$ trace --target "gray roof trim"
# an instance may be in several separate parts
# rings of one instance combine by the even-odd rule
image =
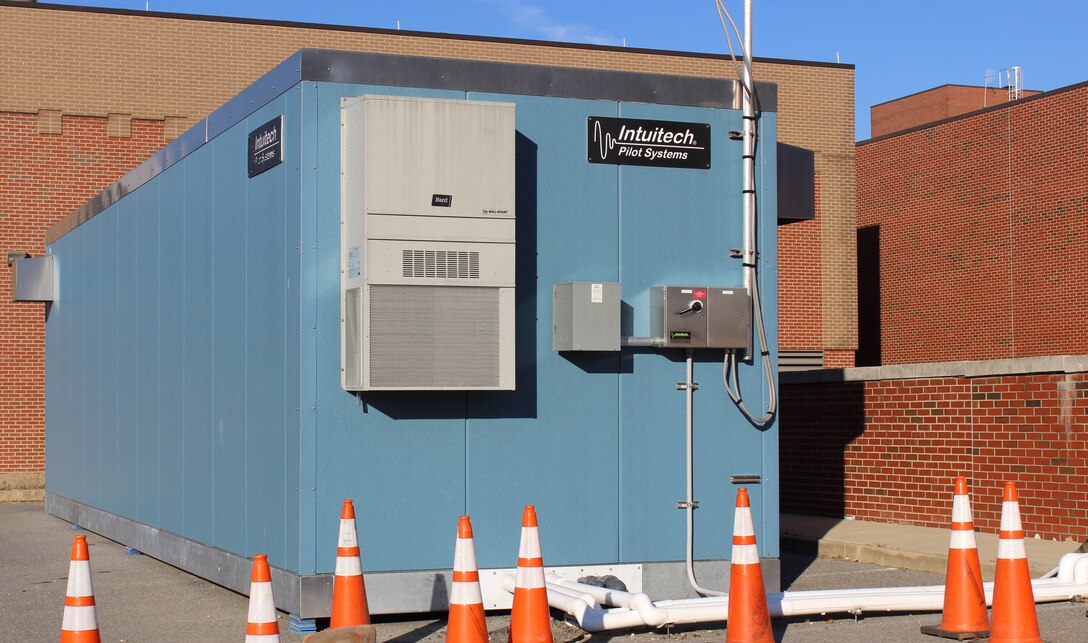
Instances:
[[[122,178],[50,228],[44,236],[47,246],[96,215],[298,83],[306,81],[378,85],[614,101],[739,109],[740,95],[733,80],[726,79],[468,60],[312,49],[301,49],[281,63]],[[756,82],[756,88],[763,111],[777,111],[777,84]]]

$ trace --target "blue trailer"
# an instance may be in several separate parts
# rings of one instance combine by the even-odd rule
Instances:
[[[576,577],[609,573],[658,599],[690,596],[685,565],[685,404],[686,334],[660,322],[667,289],[695,303],[702,289],[742,289],[742,261],[729,253],[742,245],[742,114],[735,82],[719,79],[302,49],[49,232],[46,243],[56,282],[46,322],[46,510],[223,586],[246,592],[251,555],[267,553],[279,607],[305,618],[327,616],[341,502],[353,498],[371,609],[376,613],[445,610],[457,517],[470,513],[489,607],[504,606],[495,575],[516,565],[522,505],[537,505],[545,565]],[[376,340],[380,305],[365,309],[345,291],[367,265],[372,240],[402,243],[368,222],[361,245],[345,242],[351,185],[346,110],[366,99],[502,106],[514,127],[489,149],[510,153],[476,186],[514,204],[458,213],[457,191],[425,190],[434,210],[468,220],[483,237],[501,228],[504,239],[469,240],[462,256],[393,245],[402,287],[417,287],[435,265],[444,284],[471,279],[471,244],[505,255],[508,269],[477,293],[504,301],[500,321],[469,319],[466,333],[495,337],[495,375],[459,388],[457,374],[429,375],[433,385],[344,379],[348,369],[404,365],[407,353],[378,354],[396,344]],[[720,589],[726,584],[736,487],[748,485],[768,585],[778,585],[778,435],[776,422],[753,425],[729,399],[722,383],[724,349],[694,349],[694,410],[695,570],[702,584]],[[775,87],[761,85],[757,155],[759,283],[771,361],[777,365]],[[766,404],[770,392],[761,369],[758,359],[739,365],[739,384],[750,407]],[[468,340],[457,334],[436,341],[438,322],[411,331],[439,361],[466,357],[441,352]],[[582,293],[608,314],[567,301],[560,312],[554,301]],[[404,325],[424,315],[414,302],[404,312]]]

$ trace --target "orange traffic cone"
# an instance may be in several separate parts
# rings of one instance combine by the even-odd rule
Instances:
[[[280,639],[272,588],[270,570],[265,554],[254,555],[253,562],[245,643],[279,643]]]
[[[740,488],[737,495],[732,548],[726,639],[727,643],[775,643],[773,635],[757,546],[747,488]]]
[[[993,606],[990,636],[991,643],[1042,643],[1026,554],[1016,488],[1014,483],[1006,483],[1004,491],[993,597]]]
[[[534,505],[527,505],[524,509],[510,628],[509,643],[552,643],[550,613],[546,589],[536,513]]]
[[[469,516],[460,516],[455,551],[449,614],[446,639],[447,643],[487,643],[489,639],[485,618],[471,524]]]
[[[973,517],[967,483],[964,477],[957,477],[955,481],[952,516],[951,535],[948,557],[942,622],[937,626],[921,626],[921,633],[959,640],[986,638],[989,634],[987,608],[973,523]]]
[[[370,624],[370,620],[357,536],[354,508],[351,499],[345,499],[342,506],[331,611],[330,628],[339,628]]]
[[[65,604],[63,615],[60,643],[100,643],[100,634],[97,623],[96,606],[93,591],[88,548],[85,535],[76,535],[72,546]]]

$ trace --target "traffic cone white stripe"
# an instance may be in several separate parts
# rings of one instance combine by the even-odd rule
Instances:
[[[516,586],[528,589],[545,588],[545,575],[542,567],[524,567],[519,565],[516,574]]]
[[[451,588],[450,603],[460,605],[472,605],[482,603],[482,594],[480,586],[478,582],[453,582]]]
[[[96,616],[96,609],[94,605],[88,606],[66,606],[63,613],[62,626],[62,630],[77,631],[95,630],[98,628]]]
[[[275,610],[271,584],[269,583],[251,583],[251,594],[248,612],[248,621],[256,623],[258,622],[263,623],[275,620]]]
[[[339,547],[343,548],[352,547],[358,547],[355,519],[340,519]]]
[[[343,557],[338,556],[336,561],[335,574],[342,576],[358,576],[362,575],[361,562],[357,556]]]
[[[519,558],[524,559],[534,558],[538,559],[542,558],[542,553],[539,540],[538,527],[522,527],[521,539],[519,550]]]
[[[1024,542],[1022,538],[1012,539],[1007,539],[1003,538],[999,540],[997,558],[1005,559],[1009,560],[1026,558],[1026,551]]]
[[[952,523],[966,523],[973,522],[972,514],[969,497],[964,495],[955,495],[953,500],[952,519]]]
[[[82,560],[70,561],[70,565],[67,589],[67,596],[93,596],[91,573],[89,561]]]
[[[1002,503],[1002,513],[1000,527],[1000,531],[1007,532],[1022,532],[1022,525],[1018,503],[1014,501],[1012,502],[1006,501]]]
[[[475,554],[473,540],[466,538],[458,538],[455,547],[455,552],[454,571],[473,571],[477,570],[477,563]]]
[[[739,536],[755,536],[754,525],[750,509],[742,510],[739,509],[735,511],[734,522],[734,529],[733,533],[735,538]]]
[[[740,565],[755,564],[759,564],[759,559],[758,550],[756,545],[738,545],[734,544],[732,550],[731,563]]]
[[[975,534],[973,530],[953,530],[949,533],[951,533],[949,549],[977,549]]]

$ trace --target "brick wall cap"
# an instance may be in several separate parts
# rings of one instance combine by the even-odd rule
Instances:
[[[946,88],[961,88],[976,89],[994,91],[1007,91],[1007,87],[987,87],[974,85],[951,83],[946,83],[937,86],[915,92],[892,99],[871,105],[870,109],[898,102],[905,99],[918,96]],[[1024,89],[1022,91],[1031,95],[1042,93],[1043,90],[1034,90]]]
[[[1058,355],[1056,356],[1030,357],[992,360],[928,363],[786,372],[780,374],[780,383],[786,384],[830,383],[856,381],[873,381],[962,377],[970,378],[981,377],[1051,373],[1088,373],[1088,355]]]
[[[916,126],[863,140],[856,143],[857,147],[916,132],[938,127],[947,123],[957,121],[1000,110],[1013,108],[1032,101],[1045,99],[1058,94],[1079,89],[1088,86],[1088,81],[1081,82],[1025,97],[1014,101],[1008,101],[984,108]]]

